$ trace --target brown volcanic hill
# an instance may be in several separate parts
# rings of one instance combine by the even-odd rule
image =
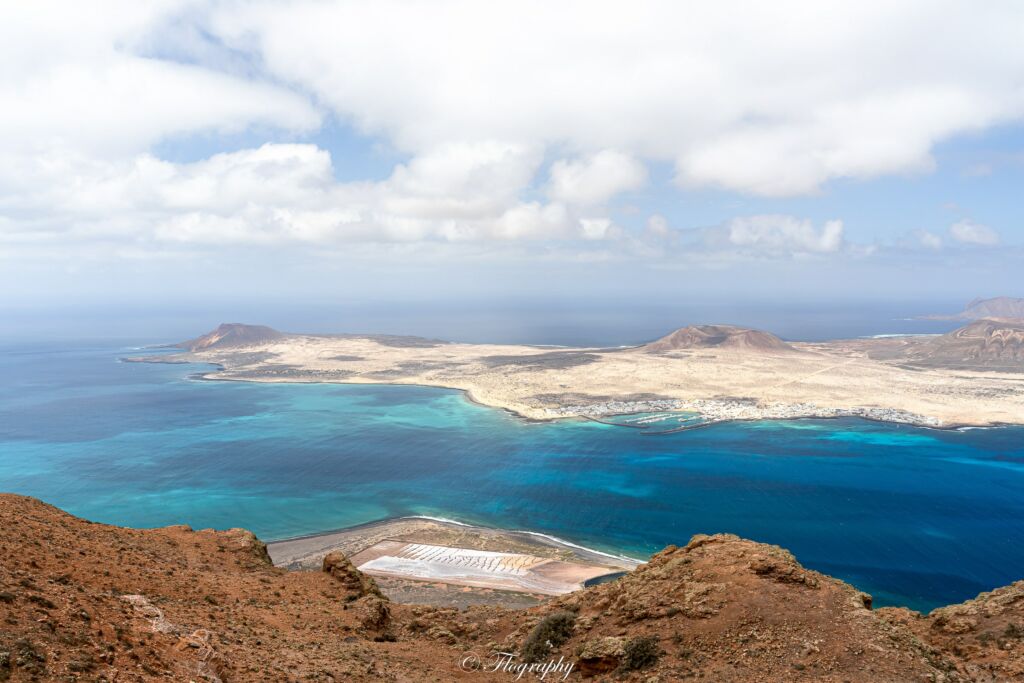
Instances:
[[[844,583],[801,567],[786,550],[725,535],[696,537],[684,548],[669,547],[630,575],[526,610],[474,606],[463,611],[392,603],[380,597],[375,584],[338,553],[326,556],[323,571],[287,571],[271,566],[262,543],[246,530],[194,531],[186,527],[134,530],[86,522],[33,499],[0,494],[0,681],[335,681],[515,681],[515,671],[463,671],[459,664],[474,653],[489,667],[495,652],[519,652],[538,623],[552,614],[568,612],[565,640],[543,656],[573,663],[572,682],[587,674],[603,680],[823,681],[861,683],[920,681],[1011,681],[1024,675],[1024,581],[925,616],[903,609],[870,610],[870,598]],[[543,649],[551,631],[537,642]]]
[[[177,346],[192,352],[223,348],[231,348],[256,345],[283,338],[285,335],[267,326],[236,323],[222,323],[213,331],[194,339],[179,343]]]
[[[651,352],[660,352],[698,348],[727,348],[774,352],[797,352],[794,348],[776,336],[768,332],[728,325],[696,325],[678,329],[662,338],[647,344],[642,348]]]
[[[1024,371],[1024,321],[994,320],[979,320],[944,335],[908,344],[903,355],[914,362],[956,368],[973,368]]]
[[[1024,319],[1024,299],[1009,297],[998,297],[987,299],[976,299],[969,303],[960,316],[965,319],[1002,318],[1007,319]]]
[[[926,319],[947,320],[1009,319],[1024,320],[1024,298],[1004,297],[984,299],[977,298],[967,304],[963,311],[954,315],[941,315],[925,316]]]

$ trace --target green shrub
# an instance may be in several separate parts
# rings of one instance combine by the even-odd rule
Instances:
[[[639,670],[656,664],[661,654],[658,639],[652,636],[644,636],[628,639],[624,645],[624,655],[620,667],[625,671]]]
[[[550,653],[552,649],[561,645],[571,637],[576,617],[573,613],[564,611],[551,614],[540,621],[531,631],[523,643],[520,654],[524,662],[531,663],[540,661]]]

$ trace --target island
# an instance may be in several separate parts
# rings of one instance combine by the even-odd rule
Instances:
[[[1024,423],[1024,320],[981,318],[947,334],[808,342],[785,341],[768,332],[727,325],[697,325],[681,328],[649,343],[627,348],[556,348],[522,345],[461,343],[415,337],[363,334],[286,334],[264,326],[228,323],[205,335],[176,345],[175,352],[127,358],[136,361],[212,363],[216,369],[201,374],[206,379],[258,382],[318,382],[428,385],[462,390],[473,401],[534,420],[568,418],[603,419],[613,415],[648,414],[648,432],[663,433],[731,420],[857,417],[936,428],[959,428]]]

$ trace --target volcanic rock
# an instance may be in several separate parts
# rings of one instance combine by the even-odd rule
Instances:
[[[797,350],[773,334],[763,331],[728,325],[697,325],[681,328],[644,346],[645,350],[651,352],[662,352],[706,348],[719,348],[778,353],[797,353]]]

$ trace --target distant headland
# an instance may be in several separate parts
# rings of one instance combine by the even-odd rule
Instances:
[[[1024,321],[1024,298],[1018,298],[1002,296],[987,299],[977,298],[968,303],[960,313],[949,315],[925,315],[918,318],[929,320],[948,320],[959,321],[989,319],[1003,319]]]

